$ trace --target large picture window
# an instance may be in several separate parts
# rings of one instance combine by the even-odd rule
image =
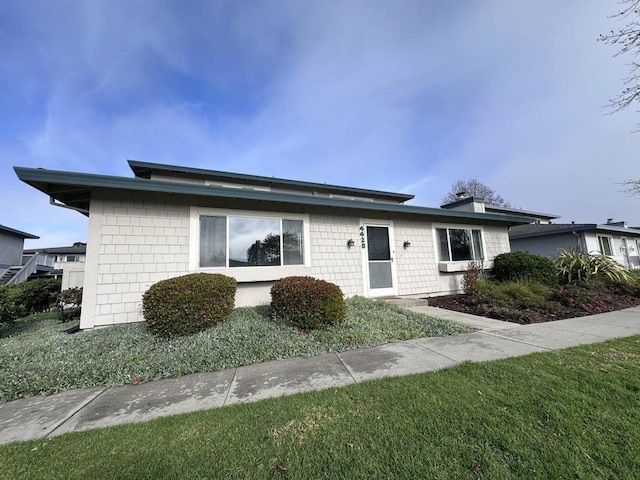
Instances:
[[[482,235],[480,230],[474,229],[444,228],[436,229],[438,240],[439,257],[440,261],[452,261],[481,260],[485,257],[482,246]]]
[[[200,216],[200,267],[243,267],[266,266],[300,265],[304,264],[303,221],[270,217],[236,216]]]

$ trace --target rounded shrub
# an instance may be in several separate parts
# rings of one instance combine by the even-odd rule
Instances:
[[[159,336],[166,337],[189,335],[205,330],[221,322],[233,311],[237,286],[236,279],[220,274],[197,273],[176,277],[161,281],[151,286],[143,295],[143,315],[151,332]]]
[[[556,268],[554,263],[551,259],[544,257],[524,252],[513,252],[497,255],[494,261],[493,273],[495,280],[503,282],[525,280],[539,282],[548,286],[555,286],[558,282],[558,277]]]
[[[271,287],[272,307],[274,313],[294,326],[304,330],[324,329],[345,319],[346,307],[341,288],[334,284],[307,276],[291,276],[278,281]]]

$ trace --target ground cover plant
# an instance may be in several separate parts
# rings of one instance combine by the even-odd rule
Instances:
[[[346,387],[159,419],[148,423],[127,425],[0,447],[0,478],[14,479],[157,478],[283,478],[294,479],[327,478],[557,479],[564,478],[601,479],[636,479],[640,470],[640,411],[637,407],[640,388],[640,336],[598,344],[484,363],[467,363],[437,372],[373,381]]]
[[[348,300],[345,321],[321,331],[306,331],[290,326],[284,321],[272,315],[269,307],[238,308],[223,322],[208,330],[191,336],[183,336],[167,339],[150,334],[144,324],[127,324],[69,335],[63,332],[73,323],[60,324],[57,315],[42,315],[17,321],[13,326],[0,329],[0,397],[0,403],[23,397],[56,392],[73,388],[100,385],[112,386],[207,371],[212,371],[269,360],[341,351],[427,336],[459,334],[471,331],[469,327],[407,311],[385,302],[356,297]]]

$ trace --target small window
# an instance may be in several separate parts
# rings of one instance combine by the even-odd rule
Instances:
[[[440,261],[455,261],[480,260],[484,258],[482,246],[482,238],[481,231],[476,229],[464,229],[451,228],[447,229],[437,229],[439,256]]]
[[[611,256],[612,254],[612,250],[611,241],[610,237],[604,236],[598,236],[598,240],[600,249],[600,252],[604,255]]]

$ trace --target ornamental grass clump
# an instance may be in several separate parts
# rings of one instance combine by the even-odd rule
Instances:
[[[628,268],[605,255],[601,254],[591,254],[560,249],[559,254],[556,260],[556,266],[559,276],[563,283],[568,283],[581,282],[588,283],[594,280],[616,283],[629,284],[634,283],[638,280],[633,276]]]
[[[346,306],[341,288],[334,284],[307,276],[292,276],[277,281],[271,289],[272,307],[275,314],[292,325],[303,330],[325,329],[344,320],[346,313]]]
[[[237,286],[236,279],[220,274],[197,273],[176,277],[159,282],[151,286],[143,296],[143,315],[146,321],[148,329],[157,336],[168,337],[191,335],[205,330],[225,320],[233,311]]]

